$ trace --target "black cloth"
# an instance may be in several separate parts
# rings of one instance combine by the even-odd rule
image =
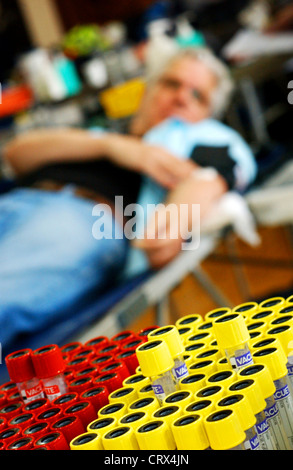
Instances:
[[[141,176],[137,173],[112,164],[105,158],[97,160],[70,162],[64,162],[46,165],[17,180],[17,186],[22,187],[28,187],[43,180],[49,180],[63,184],[72,184],[94,191],[115,203],[115,196],[123,196],[123,203],[124,207],[129,204],[136,203],[141,183]]]
[[[196,146],[193,150],[191,154],[191,159],[197,164],[202,167],[213,167],[225,180],[230,190],[234,188],[236,184],[236,179],[235,170],[236,162],[230,157],[229,152],[229,146],[218,147],[212,146]]]

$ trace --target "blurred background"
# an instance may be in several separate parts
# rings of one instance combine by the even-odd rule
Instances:
[[[86,128],[96,125],[122,131],[137,108],[144,89],[145,72],[152,61],[160,61],[160,56],[175,44],[195,47],[207,45],[229,65],[236,84],[234,97],[223,120],[241,133],[254,151],[259,168],[258,185],[292,159],[292,130],[293,104],[290,104],[289,95],[293,81],[293,1],[284,0],[107,0],[0,0],[0,79],[2,91],[0,110],[0,149],[11,137],[35,128],[73,126]],[[293,284],[292,255],[292,231],[290,225],[259,227],[263,243],[251,253],[251,248],[235,237],[227,243],[227,239],[218,245],[217,255],[204,260],[203,267],[218,286],[226,292],[235,304],[249,298],[260,299],[276,293],[291,291]],[[212,300],[194,278],[188,278],[173,294],[173,299],[179,308],[184,303],[184,314],[188,314],[188,304],[192,311],[194,294],[197,298],[198,310],[205,311],[214,307]],[[239,283],[237,263],[226,264],[224,272],[221,256],[230,252],[232,244],[247,261],[240,275],[246,277]],[[0,173],[4,184],[10,176],[8,170],[0,159]],[[262,261],[257,265],[253,264],[251,257]]]

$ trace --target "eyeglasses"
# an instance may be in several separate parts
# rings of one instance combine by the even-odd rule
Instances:
[[[167,88],[175,92],[179,90],[182,87],[186,87],[186,85],[178,80],[174,78],[168,77],[162,77],[158,82],[161,87]],[[209,104],[209,97],[205,96],[204,92],[200,90],[197,88],[188,87],[190,91],[191,97],[191,98],[204,105],[208,106]]]

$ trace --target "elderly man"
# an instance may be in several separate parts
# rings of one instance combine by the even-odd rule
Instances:
[[[54,321],[61,314],[69,314],[72,306],[81,305],[100,290],[123,270],[128,253],[131,249],[123,231],[125,220],[123,209],[128,204],[145,200],[148,194],[153,203],[150,187],[164,189],[160,197],[168,204],[200,204],[202,218],[206,215],[215,201],[231,188],[243,188],[253,180],[255,169],[251,152],[238,135],[211,117],[223,110],[231,89],[231,83],[225,67],[206,50],[182,52],[172,57],[162,69],[151,76],[140,109],[131,123],[128,135],[72,129],[34,131],[18,137],[6,146],[3,157],[14,170],[19,187],[0,199],[0,225],[1,229],[0,248],[0,342],[10,341],[19,332],[37,330]],[[179,253],[182,240],[167,237],[163,240],[156,236],[151,239],[138,240],[135,246],[144,254],[148,267],[161,268]],[[121,213],[110,211],[103,217],[103,229],[108,235],[97,240],[92,234],[93,207],[99,203],[114,208],[115,196],[124,196]],[[207,178],[201,171],[205,167],[212,171]],[[180,126],[180,132],[174,133],[174,122]],[[178,137],[173,147],[174,135]]]

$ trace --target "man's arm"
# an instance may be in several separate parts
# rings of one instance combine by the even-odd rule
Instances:
[[[183,162],[159,146],[148,145],[137,137],[104,132],[97,137],[92,132],[80,129],[45,129],[30,132],[17,137],[7,144],[3,152],[4,158],[18,176],[31,172],[44,165],[52,163],[71,161],[83,161],[105,157],[115,164],[151,177],[164,187],[171,189],[190,174],[194,167],[193,163],[189,161]]]
[[[167,264],[178,255],[182,248],[182,243],[187,241],[182,233],[182,227],[186,227],[186,233],[191,233],[195,228],[193,224],[196,222],[200,222],[207,216],[214,205],[219,199],[223,195],[227,192],[228,188],[227,184],[223,177],[216,173],[210,177],[206,172],[206,177],[202,177],[198,172],[198,178],[194,172],[170,192],[165,202],[165,210],[163,214],[158,211],[154,217],[150,220],[146,232],[149,233],[155,233],[154,239],[148,238],[146,233],[146,239],[134,241],[134,246],[144,251],[148,259],[151,266],[155,269],[160,268]],[[181,227],[174,227],[170,224],[171,218],[164,217],[168,209],[171,205],[175,205],[179,214],[178,221]],[[192,204],[200,204],[200,220],[193,221]],[[179,209],[182,204],[188,205],[188,211],[181,213]],[[167,226],[160,226],[160,221],[167,221]],[[178,237],[172,239],[172,233],[178,233]],[[160,238],[160,232],[167,236]],[[183,216],[186,220],[181,220]]]

